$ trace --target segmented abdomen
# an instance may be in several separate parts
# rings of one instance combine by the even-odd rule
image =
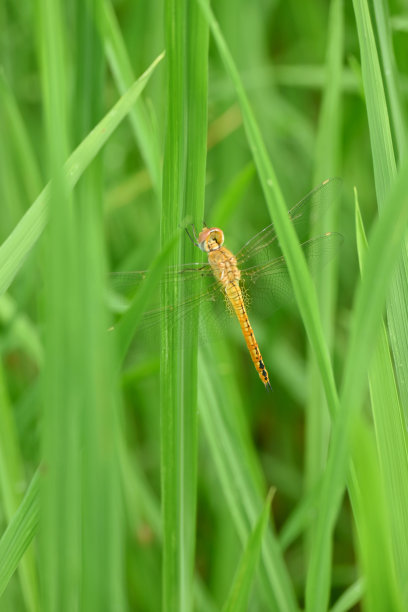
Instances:
[[[264,364],[261,353],[248,317],[239,283],[235,282],[229,282],[225,288],[226,294],[236,314],[250,354],[256,369],[262,381],[268,389],[271,387],[268,373]]]

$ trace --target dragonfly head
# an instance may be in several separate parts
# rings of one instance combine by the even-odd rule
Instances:
[[[223,245],[224,241],[224,235],[222,230],[218,228],[210,228],[204,227],[200,233],[198,237],[198,245],[201,250],[207,253],[219,249]]]

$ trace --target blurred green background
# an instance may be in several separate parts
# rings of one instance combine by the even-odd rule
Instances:
[[[407,7],[400,1],[298,2],[223,0],[212,5],[223,39],[213,37],[201,8],[205,1],[73,2],[40,0],[36,3],[2,3],[0,10],[0,216],[1,349],[0,380],[0,610],[143,610],[299,610],[405,610],[408,600],[404,568],[408,559],[408,467],[406,431],[407,297],[404,265],[387,304],[392,343],[378,319],[386,291],[397,261],[408,204],[402,202],[394,222],[377,230],[385,250],[369,251],[374,269],[395,248],[388,272],[361,285],[357,244],[362,258],[364,238],[352,187],[357,187],[362,222],[370,239],[381,206],[386,205],[405,155],[408,78]],[[160,335],[160,324],[137,332],[143,313],[158,304],[158,279],[164,267],[182,261],[205,261],[180,229],[189,221],[224,228],[227,246],[234,251],[272,221],[259,156],[263,146],[276,176],[274,198],[282,194],[288,209],[328,177],[342,177],[343,188],[336,201],[328,202],[324,221],[311,236],[334,230],[345,238],[338,256],[314,275],[320,306],[306,319],[304,303],[315,305],[313,291],[270,313],[267,301],[249,312],[273,388],[267,394],[252,364],[237,324],[209,330],[209,342],[197,341],[197,319],[184,331],[171,318]],[[133,302],[118,293],[108,273],[146,269],[156,262],[146,288],[141,282]],[[358,336],[358,290],[377,314],[369,335]],[[270,487],[275,488],[268,531],[252,531]],[[132,90],[128,90],[164,49],[166,54]],[[353,386],[353,357],[359,365],[361,387]],[[330,443],[330,422],[336,413],[337,432]],[[330,360],[315,359],[316,345]],[[403,175],[394,203],[404,191]],[[250,132],[254,116],[260,131]],[[242,575],[235,574],[242,554]],[[41,193],[52,178],[52,190]]]

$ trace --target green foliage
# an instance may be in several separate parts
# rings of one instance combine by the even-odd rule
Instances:
[[[5,611],[142,610],[147,612],[205,610],[346,611],[356,605],[367,611],[407,610],[408,402],[408,299],[406,229],[408,221],[407,103],[406,99],[407,41],[399,32],[396,9],[383,0],[343,2],[313,3],[210,2],[206,0],[163,0],[113,3],[101,0],[70,4],[44,0],[1,12],[0,138],[0,184],[1,206],[0,285],[1,358],[0,377],[0,609]],[[273,388],[267,394],[251,362],[236,320],[223,316],[224,303],[195,307],[194,295],[205,290],[200,278],[187,287],[170,268],[205,259],[182,229],[201,229],[203,221],[224,230],[226,246],[234,252],[272,221],[290,280],[292,297],[275,313],[258,285],[248,288],[248,312]],[[343,177],[342,198],[317,212],[310,238],[338,231],[345,237],[339,255],[328,261],[308,262],[286,210],[329,176]],[[147,270],[146,274],[116,275],[116,279],[136,281],[129,295],[121,295],[108,272]],[[182,317],[174,306],[178,301],[190,303]],[[286,275],[275,286],[287,296]],[[270,487],[276,492],[270,517]]]

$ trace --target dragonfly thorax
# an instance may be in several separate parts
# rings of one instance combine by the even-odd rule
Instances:
[[[198,237],[198,245],[201,250],[208,253],[219,249],[223,245],[224,241],[224,235],[222,230],[218,228],[210,228],[204,227],[200,233]]]

